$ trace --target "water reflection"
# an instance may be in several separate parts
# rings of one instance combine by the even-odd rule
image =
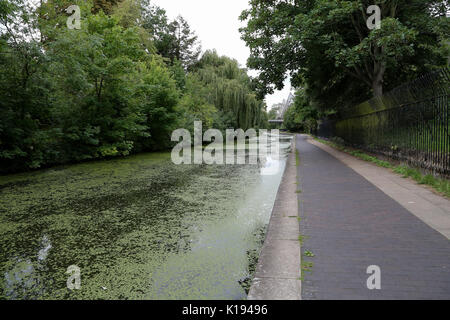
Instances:
[[[41,238],[40,248],[36,256],[24,258],[16,257],[12,260],[13,264],[12,268],[4,273],[4,277],[6,285],[6,296],[13,299],[17,299],[21,297],[32,298],[43,293],[43,288],[42,282],[37,271],[44,269],[44,262],[52,246],[50,241],[46,234]]]

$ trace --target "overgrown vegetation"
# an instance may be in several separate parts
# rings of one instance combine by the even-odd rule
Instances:
[[[314,257],[315,255],[315,254],[308,250],[305,250],[304,253],[305,256],[308,257]]]
[[[295,94],[294,102],[287,110],[284,116],[283,127],[292,132],[303,132],[312,133],[317,126],[317,121],[322,114],[314,107],[311,104],[310,100],[303,89],[298,89]]]
[[[304,242],[304,240],[308,238],[307,236],[303,235],[299,235],[298,239],[300,243],[301,246],[303,246]]]
[[[299,280],[304,281],[305,272],[312,272],[312,267],[313,269],[314,263],[312,262],[306,261],[302,261],[301,266],[301,276]]]

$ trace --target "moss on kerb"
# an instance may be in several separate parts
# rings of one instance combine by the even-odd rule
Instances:
[[[154,153],[134,156],[124,159],[86,163],[34,172],[0,177],[0,298],[81,299],[245,299],[246,293],[242,285],[252,274],[250,262],[261,245],[258,233],[268,222],[281,176],[260,176],[258,166],[234,166],[173,165],[170,160],[170,153]],[[81,290],[70,291],[66,287],[67,267],[73,264],[81,268]],[[43,236],[49,239],[51,247],[43,260],[38,258],[43,251]],[[19,274],[19,280],[14,279],[14,274]]]
[[[296,156],[296,166],[298,167],[300,165],[300,161],[299,152],[296,148],[295,152]]]

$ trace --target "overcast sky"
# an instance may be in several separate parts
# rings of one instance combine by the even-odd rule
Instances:
[[[240,34],[238,30],[242,25],[238,18],[241,12],[248,7],[248,0],[152,0],[152,3],[166,10],[169,18],[172,19],[179,15],[184,17],[198,36],[201,42],[203,51],[210,49],[216,49],[219,54],[228,56],[234,58],[240,63],[242,67],[246,67],[246,62],[250,53],[244,42],[240,38]],[[269,108],[275,103],[279,103],[288,96],[290,87],[289,81],[286,81],[285,88],[281,91],[276,92],[272,95],[266,97],[266,101]],[[249,73],[254,77],[257,73],[254,71]]]

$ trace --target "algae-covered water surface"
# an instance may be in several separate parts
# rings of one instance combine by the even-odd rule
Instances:
[[[13,299],[244,299],[250,282],[284,168],[286,155],[267,162],[266,166],[276,161],[281,167],[276,175],[261,175],[262,165],[173,165],[169,153],[149,153],[116,160],[102,161],[61,167],[35,172],[0,177],[0,298]],[[81,288],[73,290],[67,289],[67,268],[73,264],[80,269]]]

